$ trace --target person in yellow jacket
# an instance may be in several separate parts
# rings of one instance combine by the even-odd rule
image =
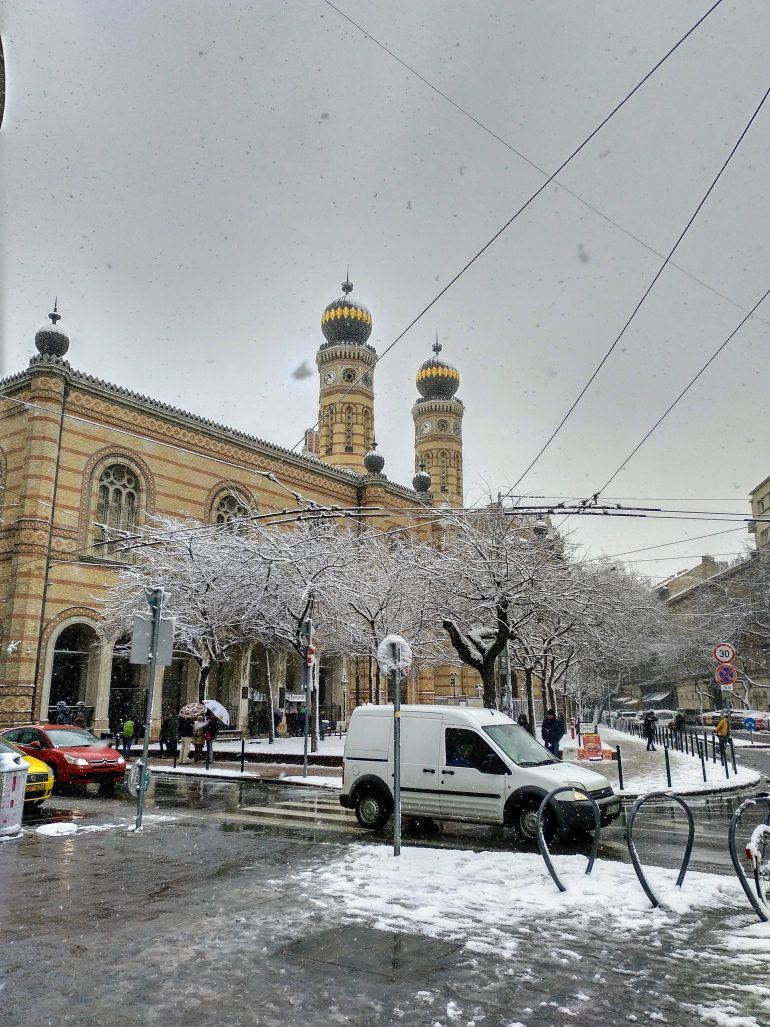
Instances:
[[[729,734],[729,720],[726,712],[723,710],[721,717],[716,726],[715,732],[718,739],[720,750],[720,758],[724,761],[727,741]]]

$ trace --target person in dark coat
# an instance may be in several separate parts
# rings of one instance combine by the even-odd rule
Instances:
[[[208,764],[213,761],[213,744],[219,732],[219,720],[209,711],[207,711],[203,731],[203,736],[206,746],[206,756]]]
[[[165,749],[166,756],[170,755],[171,715],[167,712],[164,716],[161,723],[159,734],[159,752],[162,757]]]
[[[557,758],[559,757],[559,743],[565,732],[564,724],[562,718],[556,716],[555,710],[551,708],[547,710],[541,729],[542,738],[546,749]]]
[[[525,713],[520,713],[517,720],[517,724],[529,733],[534,737],[534,730],[529,721]]]
[[[656,726],[658,718],[653,710],[648,710],[645,714],[643,722],[643,729],[647,742],[647,751],[655,751],[655,747],[654,743]]]

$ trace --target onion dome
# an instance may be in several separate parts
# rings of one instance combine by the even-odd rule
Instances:
[[[381,474],[385,463],[384,457],[380,453],[376,452],[377,446],[376,441],[373,441],[371,450],[366,453],[363,459],[366,470],[371,474]]]
[[[69,348],[69,339],[65,332],[58,327],[57,323],[61,318],[57,311],[58,298],[54,305],[54,310],[49,315],[51,325],[45,325],[39,329],[35,336],[35,345],[41,355],[63,357]]]
[[[448,399],[454,396],[460,385],[460,374],[454,367],[437,357],[442,348],[437,339],[432,349],[436,355],[422,364],[416,376],[416,385],[421,396],[425,399]]]
[[[368,309],[363,303],[350,299],[349,295],[353,287],[347,278],[342,285],[343,296],[329,304],[325,309],[321,321],[322,332],[328,343],[346,343],[365,344],[370,336],[373,325],[372,317]]]
[[[432,481],[430,474],[426,472],[424,463],[420,463],[418,472],[413,478],[412,483],[414,490],[419,493],[424,494],[430,491]]]

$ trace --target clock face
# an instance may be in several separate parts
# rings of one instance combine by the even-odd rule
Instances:
[[[330,369],[324,372],[323,378],[324,384],[329,385],[333,385],[337,378],[336,370]]]
[[[426,420],[421,424],[420,430],[423,435],[426,435],[430,433],[432,429],[432,421]]]
[[[363,375],[362,381],[366,387],[371,387],[372,383],[372,377],[371,373],[367,372]]]
[[[448,421],[444,419],[440,419],[437,424],[438,431],[442,433],[446,433],[449,429],[449,425]]]
[[[342,373],[342,377],[343,381],[347,383],[351,383],[355,382],[357,376],[355,370],[352,368],[345,368]]]

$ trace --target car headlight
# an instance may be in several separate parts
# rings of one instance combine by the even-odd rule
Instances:
[[[76,765],[80,767],[86,767],[89,765],[87,760],[81,757],[74,757],[64,752],[63,754],[65,761],[72,765]]]
[[[117,760],[117,764],[120,765],[125,765],[125,760],[122,756],[118,756]]]
[[[576,785],[573,783],[569,783],[571,788],[576,789],[572,791],[572,799],[576,801],[589,801],[589,796],[582,791],[578,791],[577,789],[583,786]]]

